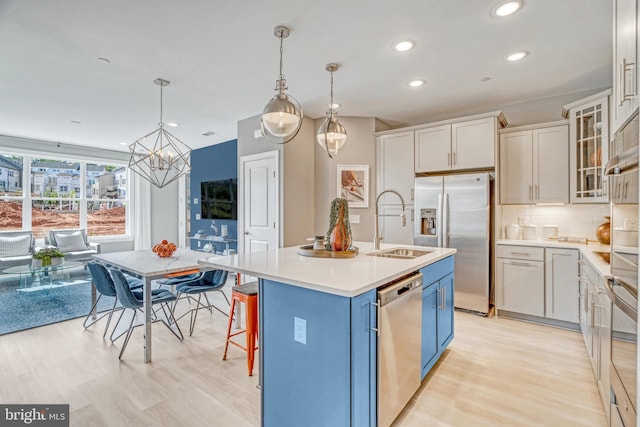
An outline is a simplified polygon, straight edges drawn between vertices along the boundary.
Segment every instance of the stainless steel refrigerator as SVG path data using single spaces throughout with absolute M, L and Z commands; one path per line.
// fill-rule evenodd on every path
M 415 216 L 414 245 L 456 248 L 457 252 L 455 256 L 455 276 L 454 307 L 484 314 L 489 313 L 491 289 L 491 226 L 492 220 L 491 211 L 493 188 L 492 176 L 488 172 L 478 173 L 421 177 L 415 179 Z

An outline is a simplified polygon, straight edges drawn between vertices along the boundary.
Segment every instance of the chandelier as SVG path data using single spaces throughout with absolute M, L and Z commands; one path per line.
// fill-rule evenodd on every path
M 157 187 L 162 188 L 175 181 L 181 176 L 190 172 L 191 168 L 189 162 L 190 148 L 164 128 L 163 115 L 163 90 L 170 82 L 159 77 L 153 83 L 160 86 L 160 115 L 159 128 L 137 140 L 129 146 L 131 153 L 129 164 L 130 169 Z

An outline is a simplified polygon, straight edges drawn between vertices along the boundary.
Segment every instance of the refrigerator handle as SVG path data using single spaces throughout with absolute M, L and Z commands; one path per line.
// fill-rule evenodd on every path
M 447 193 L 444 194 L 443 209 L 443 213 L 442 218 L 443 216 L 442 224 L 443 222 L 442 231 L 442 247 L 447 248 L 448 246 L 448 236 L 449 220 L 448 215 L 449 217 L 448 201 L 449 197 Z
M 437 227 L 437 247 L 443 247 L 443 195 L 438 193 L 438 199 L 437 214 L 436 212 L 437 217 L 436 219 L 437 223 L 436 227 Z

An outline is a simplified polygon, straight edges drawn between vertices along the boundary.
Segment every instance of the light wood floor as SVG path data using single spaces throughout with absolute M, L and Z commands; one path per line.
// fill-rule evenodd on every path
M 0 337 L 0 403 L 70 403 L 71 426 L 259 426 L 259 396 L 257 371 L 252 378 L 247 376 L 244 352 L 230 347 L 228 361 L 221 361 L 227 319 L 216 311 L 199 317 L 194 334 L 181 343 L 162 325 L 154 324 L 153 364 L 142 363 L 142 328 L 135 332 L 121 362 L 117 358 L 122 341 L 113 344 L 102 338 L 102 323 L 84 332 L 82 318 Z M 590 426 L 605 427 L 605 419 L 584 347 L 578 333 L 504 319 L 484 318 L 464 313 L 456 313 L 455 338 L 440 363 L 436 366 L 412 401 L 396 422 L 397 426 Z M 183 332 L 188 329 L 188 317 L 181 321 Z

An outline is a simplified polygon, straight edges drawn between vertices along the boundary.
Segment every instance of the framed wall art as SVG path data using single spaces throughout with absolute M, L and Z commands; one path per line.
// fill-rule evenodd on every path
M 337 196 L 347 200 L 350 208 L 369 208 L 369 165 L 337 165 Z

